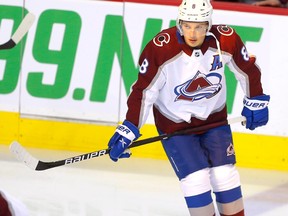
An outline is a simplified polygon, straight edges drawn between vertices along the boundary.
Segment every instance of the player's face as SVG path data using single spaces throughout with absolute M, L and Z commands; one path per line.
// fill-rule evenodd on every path
M 192 22 L 182 21 L 181 24 L 182 29 L 183 33 L 184 39 L 187 45 L 193 48 L 201 46 L 205 38 L 206 33 L 208 29 L 208 22 Z

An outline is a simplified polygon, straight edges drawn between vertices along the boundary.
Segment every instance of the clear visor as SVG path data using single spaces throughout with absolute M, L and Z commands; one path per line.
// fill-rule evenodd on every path
M 199 34 L 206 34 L 206 33 L 208 30 L 208 22 L 196 22 L 180 21 L 180 24 L 182 31 L 192 31 Z

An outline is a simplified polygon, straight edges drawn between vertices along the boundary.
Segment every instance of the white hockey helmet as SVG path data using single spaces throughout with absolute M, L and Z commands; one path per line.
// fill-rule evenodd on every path
M 208 22 L 209 26 L 208 27 L 208 31 L 209 31 L 212 25 L 212 16 L 213 8 L 210 2 L 210 0 L 183 0 L 178 9 L 177 26 L 182 36 L 182 32 L 180 24 L 181 20 L 183 21 L 200 22 Z

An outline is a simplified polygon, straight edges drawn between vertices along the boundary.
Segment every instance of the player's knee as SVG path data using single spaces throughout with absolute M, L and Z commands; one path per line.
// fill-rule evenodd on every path
M 207 168 L 192 173 L 180 180 L 180 184 L 185 197 L 190 196 L 201 194 L 210 190 L 211 190 L 210 184 L 209 173 L 209 169 Z
M 180 180 L 180 184 L 185 197 L 186 203 L 189 209 L 194 208 L 195 208 L 199 209 L 200 207 L 209 206 L 212 202 L 210 181 L 209 178 L 209 169 L 207 168 L 195 172 L 191 174 Z
M 238 172 L 236 168 L 233 164 L 227 164 L 229 165 L 225 165 L 211 168 L 210 173 L 210 179 L 213 190 L 216 192 L 226 191 L 240 186 L 240 177 Z

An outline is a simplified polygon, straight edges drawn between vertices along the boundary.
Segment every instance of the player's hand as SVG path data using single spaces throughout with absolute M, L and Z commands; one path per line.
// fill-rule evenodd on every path
M 241 115 L 246 117 L 246 128 L 252 130 L 256 128 L 261 126 L 266 125 L 269 119 L 268 104 L 270 100 L 270 96 L 268 95 L 260 95 L 262 96 L 258 96 L 250 98 L 245 97 L 243 101 L 244 106 Z
M 114 134 L 111 138 L 108 144 L 108 146 L 110 149 L 109 155 L 111 159 L 115 162 L 117 162 L 119 158 L 129 158 L 131 154 L 130 150 L 128 148 L 134 140 L 138 139 L 140 137 L 140 133 L 138 128 L 132 123 L 126 120 L 125 120 L 122 125 L 118 125 Z

